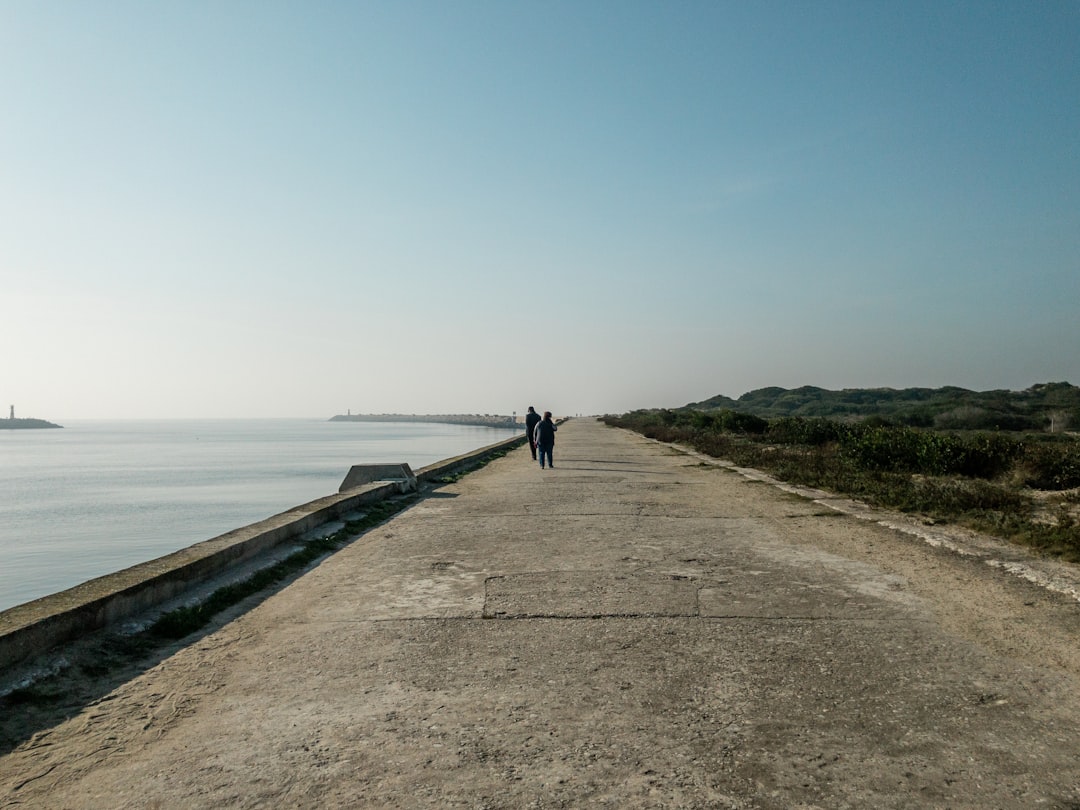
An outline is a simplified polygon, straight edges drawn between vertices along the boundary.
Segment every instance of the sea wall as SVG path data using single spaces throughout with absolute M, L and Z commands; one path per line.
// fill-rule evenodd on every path
M 204 582 L 321 526 L 362 509 L 363 505 L 401 494 L 399 483 L 373 483 L 312 501 L 261 521 L 196 544 L 164 556 L 0 612 L 0 672 L 42 654 L 66 642 L 129 619 L 188 592 Z M 525 441 L 524 434 L 427 466 L 415 472 L 421 490 L 435 486 L 439 480 L 471 468 Z

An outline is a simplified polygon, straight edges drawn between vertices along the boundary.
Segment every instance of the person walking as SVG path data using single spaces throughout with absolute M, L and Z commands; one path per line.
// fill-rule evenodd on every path
M 550 411 L 545 411 L 543 417 L 536 425 L 534 436 L 537 450 L 539 454 L 539 461 L 541 469 L 545 469 L 545 455 L 548 468 L 553 468 L 553 449 L 557 427 L 552 420 L 552 415 Z
M 537 460 L 537 455 L 535 433 L 536 426 L 541 420 L 540 415 L 536 413 L 533 406 L 529 406 L 525 419 L 526 433 L 528 439 L 531 455 L 533 460 Z

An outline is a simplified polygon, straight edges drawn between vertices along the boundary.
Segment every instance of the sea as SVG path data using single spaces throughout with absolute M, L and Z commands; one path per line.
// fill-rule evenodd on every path
M 364 463 L 409 463 L 413 470 L 515 436 L 513 429 L 419 422 L 335 422 L 312 419 L 70 421 L 61 429 L 0 430 L 0 611 L 175 551 L 337 492 L 351 465 Z

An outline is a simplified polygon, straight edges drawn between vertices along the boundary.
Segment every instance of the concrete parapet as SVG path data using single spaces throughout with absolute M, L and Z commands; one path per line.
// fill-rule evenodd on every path
M 149 610 L 236 566 L 370 503 L 398 495 L 402 490 L 400 481 L 367 483 L 299 506 L 269 518 L 141 564 L 81 584 L 66 590 L 0 612 L 0 672 L 57 646 L 132 617 Z M 429 484 L 481 462 L 486 457 L 524 442 L 524 436 L 518 436 L 419 469 L 413 480 Z M 391 465 L 400 471 L 403 465 Z
M 439 479 L 462 472 L 491 455 L 514 447 L 525 442 L 526 438 L 523 433 L 515 436 L 462 455 L 443 460 L 419 469 L 416 473 L 417 480 L 422 484 L 436 483 Z
M 391 463 L 389 464 L 371 464 L 353 465 L 340 486 L 338 492 L 342 493 L 360 486 L 375 482 L 393 482 L 397 483 L 401 492 L 417 490 L 417 478 L 407 463 Z

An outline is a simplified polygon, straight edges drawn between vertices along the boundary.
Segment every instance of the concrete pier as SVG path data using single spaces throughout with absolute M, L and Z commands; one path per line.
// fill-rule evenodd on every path
M 541 470 L 523 447 L 427 496 L 265 600 L 193 640 L 0 756 L 0 806 L 76 808 L 367 807 L 1003 808 L 1080 807 L 1080 612 L 1075 601 L 873 522 L 854 517 L 593 420 L 571 420 L 559 428 L 552 470 Z

